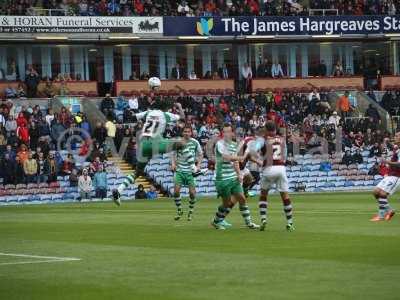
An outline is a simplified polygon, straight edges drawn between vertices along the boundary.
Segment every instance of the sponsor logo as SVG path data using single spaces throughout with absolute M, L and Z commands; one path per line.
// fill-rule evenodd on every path
M 159 32 L 159 23 L 158 21 L 154 22 L 150 22 L 149 20 L 144 20 L 146 21 L 141 21 L 138 25 L 139 30 L 143 32 L 152 32 L 154 31 Z
M 208 19 L 208 20 L 205 18 L 201 18 L 199 23 L 198 21 L 196 24 L 197 33 L 203 36 L 210 36 L 210 33 L 214 26 L 214 23 L 213 18 Z

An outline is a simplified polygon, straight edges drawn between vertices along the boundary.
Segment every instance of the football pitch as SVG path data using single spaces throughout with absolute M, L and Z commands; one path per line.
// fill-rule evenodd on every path
M 192 223 L 185 220 L 174 221 L 175 210 L 172 198 L 154 201 L 131 201 L 117 207 L 110 203 L 84 203 L 4 207 L 0 207 L 0 299 L 8 300 L 19 299 L 122 299 L 179 300 L 202 299 L 230 300 L 271 299 L 400 299 L 400 215 L 396 215 L 390 222 L 374 223 L 368 221 L 378 207 L 369 193 L 336 193 L 332 194 L 305 194 L 292 196 L 296 230 L 286 233 L 281 201 L 275 196 L 270 198 L 269 224 L 265 232 L 253 231 L 245 229 L 237 207 L 233 209 L 228 219 L 235 227 L 225 231 L 218 231 L 208 226 L 219 202 L 215 198 L 199 199 Z M 257 198 L 251 198 L 250 206 L 254 221 L 259 224 Z M 396 194 L 390 201 L 394 208 L 400 208 Z

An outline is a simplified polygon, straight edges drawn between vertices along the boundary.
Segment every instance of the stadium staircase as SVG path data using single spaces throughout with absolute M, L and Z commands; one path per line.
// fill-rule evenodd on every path
M 354 91 L 349 91 L 350 95 L 350 102 L 355 104 L 355 111 L 353 114 L 354 118 L 360 117 L 364 117 L 366 111 L 370 105 L 377 109 L 382 121 L 381 128 L 379 129 L 387 130 L 392 133 L 392 125 L 390 119 L 389 113 L 380 105 L 365 93 L 365 92 L 353 90 Z M 333 108 L 336 106 L 336 103 L 340 96 L 344 95 L 344 91 L 336 91 L 331 93 L 330 94 L 330 103 Z
M 126 161 L 119 157 L 110 157 L 107 159 L 115 165 L 121 172 L 124 176 L 126 176 L 133 173 L 134 171 L 131 164 L 127 163 Z M 138 186 L 141 184 L 144 186 L 145 190 L 149 190 L 149 189 L 152 184 L 150 180 L 145 177 L 141 176 L 140 176 L 135 180 L 135 185 Z M 158 197 L 164 197 L 165 195 L 158 189 L 157 188 Z
M 84 112 L 87 116 L 88 119 L 91 124 L 92 128 L 94 128 L 96 123 L 99 122 L 106 123 L 106 118 L 100 110 L 98 106 L 100 104 L 95 101 L 82 101 L 82 107 Z M 119 157 L 109 157 L 108 159 L 114 163 L 116 167 L 118 167 L 123 175 L 126 176 L 134 172 L 134 170 L 131 165 Z M 148 190 L 152 184 L 150 180 L 142 176 L 141 176 L 136 180 L 135 185 L 137 186 L 141 184 L 144 186 L 145 190 Z M 162 192 L 157 189 L 158 194 L 159 198 L 164 196 Z M 121 112 L 116 111 L 117 117 Z

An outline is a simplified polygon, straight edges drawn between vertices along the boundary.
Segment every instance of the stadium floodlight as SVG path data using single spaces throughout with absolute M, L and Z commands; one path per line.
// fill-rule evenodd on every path
M 246 36 L 246 39 L 273 39 L 277 36 L 271 35 L 249 35 L 251 36 Z
M 141 38 L 138 36 L 109 36 L 108 39 L 113 40 L 137 40 Z
M 68 37 L 66 36 L 36 36 L 35 39 L 38 40 L 68 40 Z
M 178 36 L 178 39 L 181 40 L 206 40 L 210 37 L 206 36 Z
M 312 35 L 312 38 L 339 38 L 342 36 L 337 34 L 336 35 L 334 34 L 329 34 L 331 35 Z

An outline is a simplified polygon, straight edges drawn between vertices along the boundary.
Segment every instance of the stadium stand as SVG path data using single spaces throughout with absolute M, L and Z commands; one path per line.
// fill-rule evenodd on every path
M 314 135 L 334 140 L 334 129 L 339 125 L 343 126 L 343 150 L 350 150 L 354 153 L 358 149 L 362 150 L 363 163 L 346 165 L 340 164 L 341 158 L 330 159 L 330 171 L 319 171 L 323 161 L 320 155 L 310 157 L 306 155 L 294 156 L 297 166 L 289 166 L 289 174 L 292 190 L 298 183 L 304 183 L 307 191 L 321 191 L 371 188 L 380 177 L 368 175 L 368 171 L 382 154 L 389 154 L 391 149 L 389 133 L 384 133 L 379 126 L 381 115 L 371 106 L 365 113 L 365 117 L 352 119 L 342 118 L 353 114 L 341 111 L 340 105 L 336 107 L 328 92 L 315 90 L 308 93 L 276 89 L 272 91 L 260 91 L 254 94 L 242 95 L 231 91 L 218 95 L 216 89 L 213 95 L 189 95 L 184 93 L 161 95 L 163 101 L 171 103 L 176 101 L 180 102 L 193 124 L 194 134 L 204 146 L 212 136 L 218 134 L 217 122 L 226 121 L 234 123 L 237 127 L 239 135 L 249 134 L 264 124 L 266 119 L 274 119 L 278 126 L 287 128 L 291 134 L 304 138 L 303 150 L 307 151 L 319 144 L 313 144 Z M 16 125 L 30 121 L 36 125 L 28 131 L 28 148 L 35 150 L 39 141 L 47 141 L 49 150 L 55 147 L 53 135 L 60 130 L 70 127 L 80 127 L 90 130 L 97 148 L 104 147 L 106 131 L 102 123 L 91 130 L 85 115 L 80 113 L 73 115 L 64 108 L 57 114 L 49 110 L 47 99 L 39 106 L 15 105 L 9 100 L 2 105 L 2 115 L 8 120 L 2 130 L 5 137 L 11 137 L 18 129 L 13 124 L 13 118 L 7 117 L 16 115 Z M 154 103 L 150 95 L 136 95 L 121 96 L 116 99 L 108 98 L 98 99 L 99 109 L 116 122 L 115 144 L 119 147 L 122 137 L 131 136 L 138 128 L 130 127 L 130 114 L 151 108 Z M 68 177 L 59 175 L 56 183 L 32 185 L 36 190 L 30 198 L 22 197 L 27 191 L 26 182 L 19 182 L 12 186 L 7 184 L 1 187 L 2 203 L 13 203 L 17 201 L 34 202 L 39 200 L 50 201 L 70 200 L 78 198 L 76 187 L 69 186 Z M 171 189 L 172 177 L 166 157 L 153 160 L 147 170 L 149 176 L 167 192 Z M 106 163 L 111 188 L 116 186 L 122 181 L 123 172 L 111 161 Z M 212 173 L 199 179 L 200 193 L 207 194 L 213 193 Z M 89 166 L 94 157 L 82 161 L 79 151 L 75 150 L 73 157 L 79 170 Z M 179 134 L 179 127 L 167 129 L 166 135 L 171 137 Z M 14 141 L 14 149 L 19 148 L 24 136 L 20 133 Z M 60 162 L 65 161 L 67 152 L 54 153 Z M 399 94 L 388 91 L 380 94 L 384 98 Z M 135 162 L 129 152 L 125 159 L 134 166 Z M 393 108 L 398 101 L 398 97 L 392 97 L 390 104 Z M 136 187 L 132 187 L 125 196 L 133 195 Z M 33 131 L 35 127 L 40 128 L 38 135 Z M 160 171 L 164 176 L 155 177 Z M 77 144 L 76 149 L 85 145 Z M 339 115 L 334 111 L 334 107 L 339 111 Z M 5 145 L 11 143 L 6 138 Z
M 249 0 L 205 0 L 201 1 L 185 0 L 180 1 L 150 0 L 138 0 L 130 1 L 122 0 L 118 1 L 114 0 L 100 1 L 38 1 L 29 0 L 25 1 L 3 1 L 0 7 L 0 14 L 5 15 L 28 15 L 79 16 L 214 16 L 265 15 L 304 15 L 310 12 L 314 14 L 318 13 L 329 14 L 352 15 L 376 15 L 383 14 L 394 15 L 399 11 L 400 5 L 399 1 L 383 1 L 373 0 L 363 1 L 359 0 L 349 1 L 336 1 L 332 0 L 324 1 L 320 0 L 312 1 L 282 0 L 284 1 L 270 0 L 265 1 Z
M 293 157 L 296 164 L 287 167 L 292 192 L 300 184 L 305 185 L 305 191 L 324 191 L 370 189 L 382 176 L 367 174 L 379 157 L 391 154 L 390 134 L 381 130 L 379 112 L 371 106 L 365 113 L 365 117 L 347 119 L 353 113 L 341 111 L 338 98 L 331 99 L 331 93 L 315 90 L 308 93 L 280 90 L 245 95 L 232 93 L 219 95 L 214 90 L 214 95 L 209 94 L 201 96 L 182 94 L 176 95 L 161 95 L 163 101 L 171 103 L 176 101 L 181 103 L 193 125 L 194 134 L 203 147 L 214 136 L 220 134 L 216 123 L 224 121 L 236 124 L 238 134 L 242 136 L 250 134 L 268 120 L 275 120 L 278 126 L 287 129 L 291 136 L 296 136 L 305 139 L 300 146 L 301 154 Z M 47 154 L 52 154 L 58 159 L 58 168 L 57 181 L 51 182 L 29 183 L 25 181 L 7 183 L 3 178 L 3 184 L 0 188 L 0 204 L 72 201 L 78 198 L 77 188 L 70 185 L 68 174 L 63 173 L 63 165 L 68 155 L 66 150 L 54 152 L 55 137 L 62 129 L 79 127 L 90 131 L 97 151 L 86 160 L 83 156 L 88 145 L 77 143 L 72 153 L 76 169 L 80 171 L 85 167 L 90 169 L 96 155 L 102 158 L 108 174 L 110 191 L 123 181 L 124 173 L 113 160 L 107 161 L 105 138 L 107 134 L 104 123 L 99 123 L 91 128 L 86 116 L 81 112 L 73 114 L 63 107 L 56 113 L 49 109 L 48 100 L 43 100 L 39 106 L 15 105 L 9 100 L 3 104 L 1 113 L 7 120 L 1 131 L 6 138 L 4 145 L 8 144 L 17 151 L 22 147 L 24 136 L 20 132 L 14 137 L 22 123 L 28 123 L 27 151 L 33 150 L 34 155 L 39 143 L 44 148 L 48 148 Z M 97 99 L 99 111 L 106 112 L 106 117 L 116 122 L 115 144 L 118 150 L 123 137 L 131 137 L 141 127 L 131 127 L 130 114 L 151 108 L 154 103 L 151 95 L 142 95 L 137 96 Z M 149 177 L 168 194 L 171 192 L 173 178 L 169 168 L 168 156 L 153 159 L 146 170 Z M 335 128 L 340 125 L 343 129 L 343 150 L 350 150 L 353 158 L 357 150 L 361 151 L 361 162 L 343 164 L 341 157 L 333 157 L 332 145 L 335 137 Z M 315 142 L 316 137 L 324 137 L 331 141 L 329 148 L 331 156 L 323 159 L 320 154 L 310 155 L 305 153 L 321 145 Z M 205 195 L 215 194 L 212 171 L 199 178 L 199 193 Z M 125 158 L 128 163 L 135 165 L 134 153 L 135 145 L 131 144 Z M 166 137 L 179 136 L 180 126 L 167 128 Z M 124 197 L 133 197 L 137 186 L 132 186 L 125 192 Z M 6 147 L 2 147 L 2 164 Z M 386 97 L 393 94 L 389 91 L 382 94 Z M 328 161 L 328 169 L 321 166 Z M 39 128 L 39 134 L 35 133 L 35 127 Z M 255 186 L 254 192 L 258 192 L 259 186 Z M 398 98 L 393 97 L 391 101 L 397 102 Z M 202 167 L 208 166 L 206 159 Z
M 290 192 L 295 192 L 298 184 L 302 183 L 306 187 L 305 192 L 312 192 L 362 190 L 371 190 L 383 177 L 380 175 L 368 175 L 369 169 L 373 166 L 376 161 L 376 157 L 368 158 L 369 152 L 364 150 L 363 157 L 367 162 L 360 164 L 354 164 L 347 166 L 340 164 L 341 159 L 329 159 L 333 162 L 331 171 L 320 171 L 322 162 L 321 155 L 299 155 L 294 158 L 298 165 L 288 167 L 288 173 Z M 170 162 L 168 155 L 164 155 L 159 157 L 152 159 L 147 168 L 147 173 L 171 195 L 173 194 L 173 173 L 169 170 Z M 213 174 L 210 170 L 210 172 L 197 178 L 198 194 L 205 196 L 216 196 Z M 257 184 L 252 191 L 257 194 L 260 190 L 260 186 Z M 182 195 L 188 196 L 188 188 L 182 189 Z M 208 162 L 205 159 L 202 164 L 203 168 L 207 167 Z

